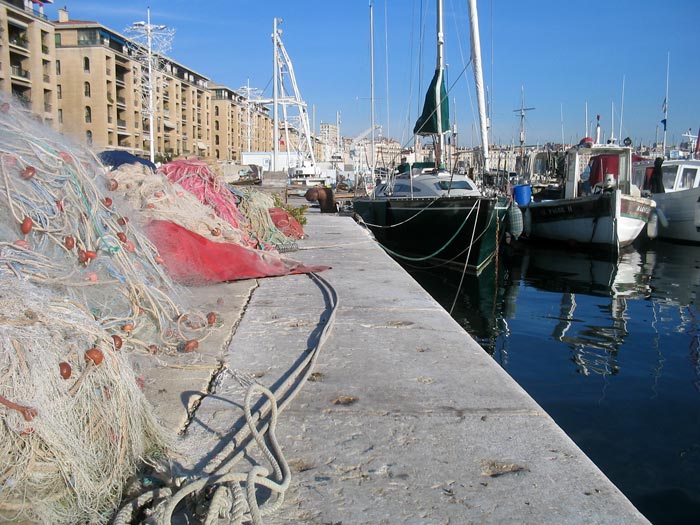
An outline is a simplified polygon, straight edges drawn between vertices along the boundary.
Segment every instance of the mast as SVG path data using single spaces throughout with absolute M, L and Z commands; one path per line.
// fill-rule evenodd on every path
M 622 126 L 623 118 L 624 106 L 625 84 L 625 77 L 623 74 L 622 84 L 622 88 L 621 105 L 620 114 L 619 131 L 618 138 L 622 140 L 622 134 L 623 130 Z
M 668 102 L 669 80 L 670 51 L 667 56 L 666 86 L 666 93 L 662 107 L 664 115 L 664 119 L 662 121 L 664 129 L 663 130 L 663 144 L 662 155 L 665 160 L 666 156 L 666 152 L 667 124 L 667 108 Z
M 520 135 L 519 140 L 520 144 L 521 170 L 523 169 L 524 165 L 524 154 L 525 132 L 525 112 L 530 110 L 534 110 L 534 107 L 526 108 L 525 103 L 524 86 L 521 86 L 521 106 L 519 110 L 517 109 L 513 111 L 519 112 L 520 120 Z
M 275 18 L 273 20 L 273 60 L 274 64 L 273 75 L 273 146 L 272 172 L 277 171 L 278 156 L 279 154 L 279 126 L 278 103 L 279 92 L 278 77 L 278 45 L 277 41 L 279 36 L 277 25 L 281 19 Z
M 373 1 L 370 0 L 369 4 L 370 12 L 370 62 L 371 66 L 370 68 L 371 72 L 370 76 L 371 84 L 371 140 L 371 179 L 374 180 L 375 172 L 375 136 L 374 132 L 375 128 L 375 121 L 374 78 L 374 28 L 373 5 Z
M 471 49 L 478 105 L 484 160 L 484 172 L 486 173 L 490 170 L 489 161 L 489 157 L 488 134 L 486 118 L 486 109 L 484 95 L 483 77 L 481 61 L 481 51 L 476 0 L 469 0 L 468 4 L 469 8 L 471 35 Z
M 444 43 L 443 20 L 443 0 L 437 0 L 437 60 L 436 69 L 442 75 L 444 71 Z M 436 157 L 436 168 L 440 168 L 444 151 L 444 134 L 442 130 L 442 100 L 438 100 L 435 107 L 438 108 L 436 113 L 438 136 L 438 151 Z M 436 89 L 436 98 L 441 99 L 441 89 Z M 439 82 L 438 86 L 442 85 Z

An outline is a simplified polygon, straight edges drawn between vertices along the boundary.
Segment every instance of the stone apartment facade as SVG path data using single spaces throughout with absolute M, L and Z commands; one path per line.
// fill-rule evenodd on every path
M 0 0 L 0 90 L 15 95 L 29 105 L 32 111 L 56 129 L 100 151 L 110 149 L 124 150 L 148 158 L 150 151 L 149 105 L 142 86 L 147 67 L 138 58 L 138 45 L 124 36 L 96 22 L 71 20 L 65 10 L 60 10 L 58 21 L 50 22 L 32 2 L 25 0 Z M 166 57 L 160 57 L 160 67 L 153 75 L 154 97 L 154 148 L 158 161 L 180 156 L 202 156 L 224 161 L 239 161 L 243 150 L 270 151 L 272 147 L 272 122 L 269 109 L 260 104 L 252 104 L 249 111 L 244 96 Z

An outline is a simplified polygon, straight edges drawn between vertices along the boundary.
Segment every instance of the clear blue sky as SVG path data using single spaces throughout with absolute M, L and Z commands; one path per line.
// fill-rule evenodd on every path
M 584 135 L 586 102 L 590 124 L 599 113 L 604 137 L 609 137 L 614 104 L 614 135 L 619 136 L 622 107 L 622 137 L 630 136 L 636 144 L 661 139 L 662 104 L 666 93 L 667 58 L 670 54 L 668 113 L 668 143 L 680 141 L 690 127 L 695 135 L 700 127 L 700 50 L 697 37 L 700 14 L 698 0 L 591 0 L 584 2 L 565 0 L 480 0 L 479 7 L 484 78 L 492 105 L 493 143 L 518 143 L 521 86 L 525 92 L 525 106 L 536 108 L 525 115 L 527 143 L 561 141 L 563 124 L 565 141 L 577 140 Z M 44 6 L 46 14 L 54 20 L 59 6 L 66 6 L 72 19 L 93 20 L 120 32 L 135 21 L 146 20 L 146 8 L 150 6 L 152 24 L 164 24 L 176 31 L 169 57 L 219 83 L 235 89 L 249 82 L 271 98 L 273 17 L 284 18 L 282 39 L 291 58 L 301 95 L 318 122 L 335 122 L 340 111 L 342 135 L 355 136 L 370 126 L 370 10 L 368 0 L 279 0 L 141 1 L 99 2 L 83 0 L 58 0 L 57 4 Z M 407 144 L 435 65 L 435 3 L 431 0 L 377 0 L 373 1 L 375 54 L 375 121 L 384 126 L 383 132 Z M 444 0 L 448 82 L 456 84 L 449 95 L 463 145 L 476 144 L 476 102 L 472 69 L 462 72 L 469 59 L 469 24 L 466 0 Z

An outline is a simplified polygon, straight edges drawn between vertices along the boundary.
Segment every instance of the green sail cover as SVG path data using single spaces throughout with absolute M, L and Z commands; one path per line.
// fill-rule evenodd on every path
M 443 133 L 450 129 L 449 116 L 449 107 L 444 78 L 442 70 L 438 69 L 435 73 L 425 97 L 425 101 L 423 111 L 416 123 L 413 132 L 414 134 L 425 135 Z M 441 129 L 438 131 L 437 112 L 436 108 L 440 105 L 441 125 Z

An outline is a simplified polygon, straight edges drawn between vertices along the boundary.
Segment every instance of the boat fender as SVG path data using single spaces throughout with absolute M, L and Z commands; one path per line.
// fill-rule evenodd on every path
M 663 210 L 657 207 L 656 209 L 655 207 L 655 215 L 657 215 L 659 223 L 660 223 L 663 228 L 667 228 L 669 223 L 667 218 Z
M 515 240 L 517 240 L 523 232 L 523 217 L 522 212 L 519 207 L 517 203 L 511 201 L 511 205 L 508 214 L 508 218 L 509 224 L 508 231 Z
M 655 239 L 658 235 L 658 230 L 659 216 L 657 212 L 661 210 L 654 210 L 650 215 L 646 228 L 646 232 L 649 239 Z
M 529 237 L 531 233 L 532 225 L 532 221 L 530 207 L 527 207 L 524 214 L 523 219 L 523 231 L 525 235 Z

